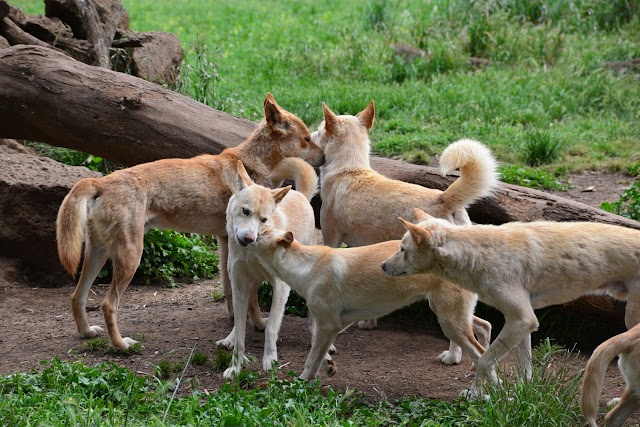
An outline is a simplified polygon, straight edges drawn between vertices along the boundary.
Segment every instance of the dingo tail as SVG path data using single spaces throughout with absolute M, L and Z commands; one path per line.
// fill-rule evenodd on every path
M 285 179 L 293 179 L 295 183 L 295 189 L 306 197 L 309 202 L 318 191 L 318 177 L 313 167 L 303 160 L 296 157 L 288 157 L 280 161 L 274 168 L 269 177 L 273 184 L 278 185 Z
M 597 427 L 596 420 L 598 406 L 601 390 L 604 380 L 605 373 L 610 362 L 615 356 L 627 350 L 627 341 L 621 336 L 627 333 L 614 336 L 597 347 L 593 353 L 586 366 L 585 373 L 581 390 L 580 403 L 581 410 L 584 417 L 591 427 Z
M 65 270 L 73 276 L 75 276 L 80 262 L 83 244 L 85 239 L 87 216 L 87 200 L 95 196 L 97 191 L 95 178 L 86 178 L 79 181 L 66 196 L 61 205 L 58 214 L 56 222 L 56 236 L 59 258 Z
M 469 139 L 461 139 L 449 145 L 443 152 L 440 159 L 440 168 L 443 175 L 460 168 L 460 177 L 447 188 L 441 195 L 442 202 L 451 212 L 461 208 L 465 208 L 475 200 L 489 196 L 494 190 L 498 182 L 497 163 L 490 150 L 482 143 Z

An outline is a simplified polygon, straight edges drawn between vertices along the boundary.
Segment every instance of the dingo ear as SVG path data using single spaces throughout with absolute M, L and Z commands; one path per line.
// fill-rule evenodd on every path
M 287 231 L 278 239 L 278 243 L 280 243 L 284 245 L 289 245 L 293 242 L 294 238 L 293 234 L 291 231 Z
M 427 242 L 430 237 L 430 233 L 423 228 L 405 220 L 401 218 L 399 219 L 407 229 L 411 235 L 416 245 L 419 246 Z
M 357 114 L 357 117 L 362 125 L 367 129 L 370 129 L 373 125 L 374 120 L 375 116 L 375 105 L 373 99 L 369 104 L 364 110 Z
M 324 113 L 325 131 L 330 134 L 335 131 L 335 127 L 337 123 L 337 117 L 335 113 L 323 102 L 322 104 Z
M 413 212 L 416 218 L 416 222 L 420 222 L 428 220 L 433 218 L 432 216 L 426 213 L 426 212 L 419 208 L 414 208 Z
M 280 203 L 292 187 L 291 185 L 285 187 L 272 190 L 271 189 L 273 197 L 276 204 Z
M 269 127 L 273 128 L 277 127 L 281 127 L 281 128 L 285 126 L 285 121 L 283 115 L 283 110 L 278 104 L 270 93 L 267 93 L 264 102 L 264 110 L 265 118 Z
M 237 166 L 237 172 L 241 179 L 241 189 L 243 189 L 253 184 L 253 182 L 249 176 L 246 170 L 242 161 L 238 159 Z

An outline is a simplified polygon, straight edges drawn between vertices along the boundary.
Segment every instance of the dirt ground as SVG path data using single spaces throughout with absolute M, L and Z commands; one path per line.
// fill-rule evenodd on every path
M 175 288 L 133 285 L 125 293 L 119 311 L 119 322 L 122 334 L 140 340 L 144 347 L 142 354 L 126 357 L 88 351 L 77 333 L 70 309 L 69 297 L 73 290 L 73 283 L 57 288 L 39 288 L 25 279 L 15 260 L 0 258 L 0 375 L 40 368 L 40 361 L 58 357 L 64 360 L 81 360 L 89 364 L 102 361 L 114 361 L 141 373 L 153 374 L 155 364 L 164 359 L 185 362 L 192 348 L 215 358 L 215 342 L 225 337 L 232 327 L 224 302 L 213 302 L 212 293 L 219 284 L 218 278 Z M 392 400 L 402 396 L 418 396 L 450 400 L 471 383 L 473 372 L 467 355 L 459 366 L 443 366 L 435 358 L 449 345 L 440 330 L 431 328 L 425 320 L 390 315 L 380 320 L 378 330 L 366 331 L 351 327 L 337 338 L 338 355 L 334 356 L 339 370 L 334 377 L 322 379 L 322 383 L 343 390 L 348 387 L 362 391 L 373 401 L 384 399 Z M 602 201 L 614 201 L 631 179 L 622 175 L 586 172 L 571 178 L 576 188 L 562 195 L 598 207 Z M 281 330 L 278 351 L 284 371 L 301 372 L 310 346 L 310 338 L 305 319 L 287 315 Z M 207 364 L 203 366 L 189 366 L 185 376 L 199 388 L 214 391 L 222 385 L 222 374 Z M 263 334 L 249 328 L 247 336 L 247 351 L 257 359 L 250 365 L 259 372 L 263 347 Z M 625 384 L 613 363 L 608 372 L 603 402 L 621 394 Z M 106 285 L 93 286 L 89 307 L 97 308 L 106 290 Z M 105 326 L 101 312 L 97 309 L 89 312 L 90 323 Z M 574 364 L 583 367 L 589 355 L 577 355 Z M 594 191 L 582 192 L 588 186 L 594 186 Z M 636 417 L 630 425 L 637 425 L 640 415 Z M 507 359 L 507 371 L 512 366 Z

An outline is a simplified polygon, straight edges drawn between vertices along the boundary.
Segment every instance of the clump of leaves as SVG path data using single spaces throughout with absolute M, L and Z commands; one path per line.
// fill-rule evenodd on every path
M 118 349 L 111 347 L 108 348 L 108 352 L 113 355 L 127 357 L 134 355 L 142 354 L 143 348 L 141 344 L 138 342 L 125 349 Z
M 204 353 L 200 352 L 194 352 L 190 360 L 193 365 L 204 365 L 208 360 L 208 355 Z
M 163 380 L 166 380 L 170 378 L 175 374 L 181 371 L 183 367 L 181 362 L 165 359 L 158 361 L 158 365 L 155 366 L 155 369 L 157 377 Z
M 214 370 L 219 372 L 223 371 L 230 366 L 232 357 L 232 353 L 221 347 L 217 347 L 215 358 L 212 363 Z
M 196 280 L 202 278 L 211 278 L 218 270 L 218 256 L 214 250 L 215 246 L 213 238 L 206 237 L 191 233 L 184 234 L 169 230 L 151 230 L 145 237 L 145 243 L 141 262 L 136 275 L 148 284 L 154 281 L 159 281 L 173 285 L 176 278 Z
M 308 309 L 305 300 L 294 291 L 291 291 L 286 304 L 286 313 L 303 318 L 307 316 Z M 258 298 L 260 306 L 268 309 L 271 305 L 273 288 L 268 282 L 264 282 L 259 289 Z
M 612 202 L 606 202 L 602 203 L 601 208 L 606 211 L 614 213 L 635 220 L 640 220 L 640 180 L 636 179 L 631 185 L 622 192 L 618 201 Z M 640 176 L 640 161 L 631 170 L 632 175 Z
M 538 189 L 549 190 L 566 191 L 569 187 L 569 185 L 561 181 L 555 176 L 543 170 L 539 170 L 522 166 L 507 166 L 499 168 L 503 182 Z

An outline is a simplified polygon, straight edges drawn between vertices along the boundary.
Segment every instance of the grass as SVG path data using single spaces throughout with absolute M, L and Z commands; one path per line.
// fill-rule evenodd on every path
M 513 425 L 572 426 L 579 421 L 576 403 L 580 374 L 568 370 L 567 353 L 547 342 L 535 349 L 534 356 L 534 380 L 529 383 L 513 383 L 505 374 L 505 388 L 487 388 L 488 398 L 469 401 L 459 398 L 450 402 L 415 398 L 404 398 L 398 401 L 371 403 L 354 390 L 338 392 L 317 382 L 308 382 L 293 378 L 281 380 L 274 375 L 259 387 L 254 386 L 258 375 L 245 370 L 237 382 L 223 385 L 218 391 L 205 393 L 195 390 L 179 390 L 181 377 L 174 380 L 164 380 L 158 375 L 152 376 L 138 375 L 111 362 L 88 366 L 80 362 L 67 363 L 56 359 L 43 363 L 43 370 L 0 377 L 0 424 L 20 427 L 45 425 L 130 426 L 214 425 L 229 426 L 293 425 L 298 426 L 509 426 Z M 184 370 L 184 364 L 168 360 L 169 379 Z

